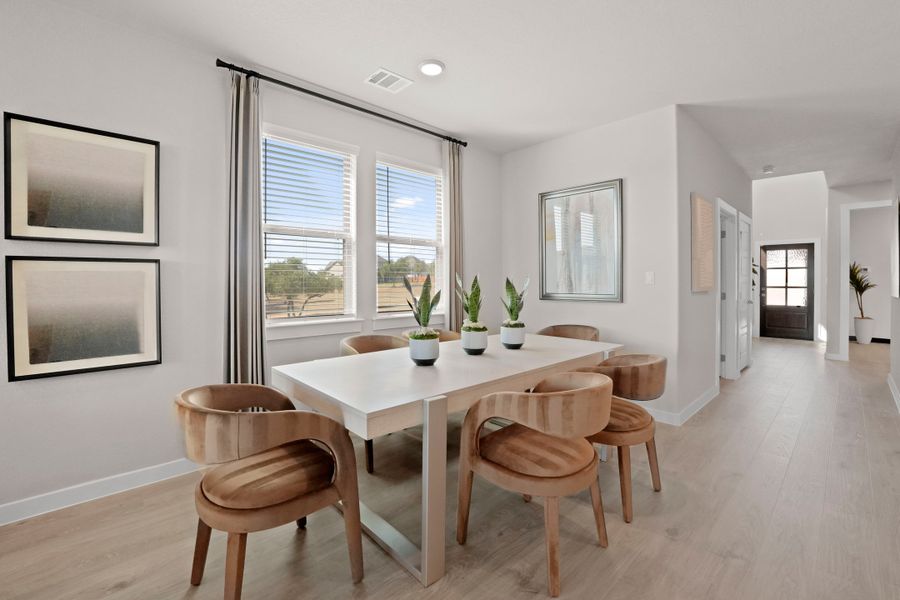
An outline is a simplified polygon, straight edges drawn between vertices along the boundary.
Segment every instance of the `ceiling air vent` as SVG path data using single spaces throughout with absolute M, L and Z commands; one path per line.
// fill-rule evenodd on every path
M 379 68 L 378 70 L 367 78 L 366 82 L 375 86 L 393 93 L 397 93 L 412 84 L 412 80 L 406 78 L 383 68 Z

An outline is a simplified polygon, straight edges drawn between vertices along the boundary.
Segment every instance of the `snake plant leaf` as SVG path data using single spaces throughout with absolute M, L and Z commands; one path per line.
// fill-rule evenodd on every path
M 415 296 L 411 285 L 409 281 L 408 276 L 404 276 L 403 278 L 403 282 L 405 287 L 409 294 L 415 298 Z
M 437 307 L 439 304 L 441 296 L 441 290 L 438 290 L 431 299 L 430 304 L 431 309 L 429 312 L 429 316 L 433 309 Z
M 517 296 L 517 292 L 513 284 L 508 277 L 506 278 L 505 285 L 505 291 L 507 296 L 511 302 Z

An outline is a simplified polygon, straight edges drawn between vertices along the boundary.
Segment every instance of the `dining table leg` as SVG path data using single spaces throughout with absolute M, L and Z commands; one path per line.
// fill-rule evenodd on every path
M 426 587 L 443 577 L 445 570 L 446 493 L 447 441 L 447 398 L 443 396 L 423 400 L 422 521 L 421 559 L 420 574 L 421 583 Z

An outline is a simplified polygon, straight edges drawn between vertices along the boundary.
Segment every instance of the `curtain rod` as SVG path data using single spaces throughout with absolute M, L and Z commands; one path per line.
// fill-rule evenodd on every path
M 248 69 L 229 63 L 217 58 L 216 67 L 224 68 L 250 76 L 302 93 L 336 104 L 422 132 L 447 141 L 457 143 L 464 147 L 467 146 L 467 142 L 440 133 L 364 107 L 306 88 Z

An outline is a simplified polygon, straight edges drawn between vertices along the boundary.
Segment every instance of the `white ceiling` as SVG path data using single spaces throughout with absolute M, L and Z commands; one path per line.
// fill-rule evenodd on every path
M 670 104 L 685 104 L 754 178 L 760 177 L 763 164 L 774 164 L 778 175 L 824 169 L 831 185 L 890 177 L 887 164 L 900 126 L 900 3 L 895 0 L 577 0 L 207 0 L 158 0 L 139 2 L 115 0 L 57 0 L 107 19 L 176 40 L 228 60 L 284 73 L 383 107 L 503 152 Z M 381 66 L 413 79 L 415 83 L 397 96 L 369 86 L 363 80 Z M 431 80 L 418 73 L 417 66 L 424 58 L 438 58 L 447 64 L 445 75 Z

